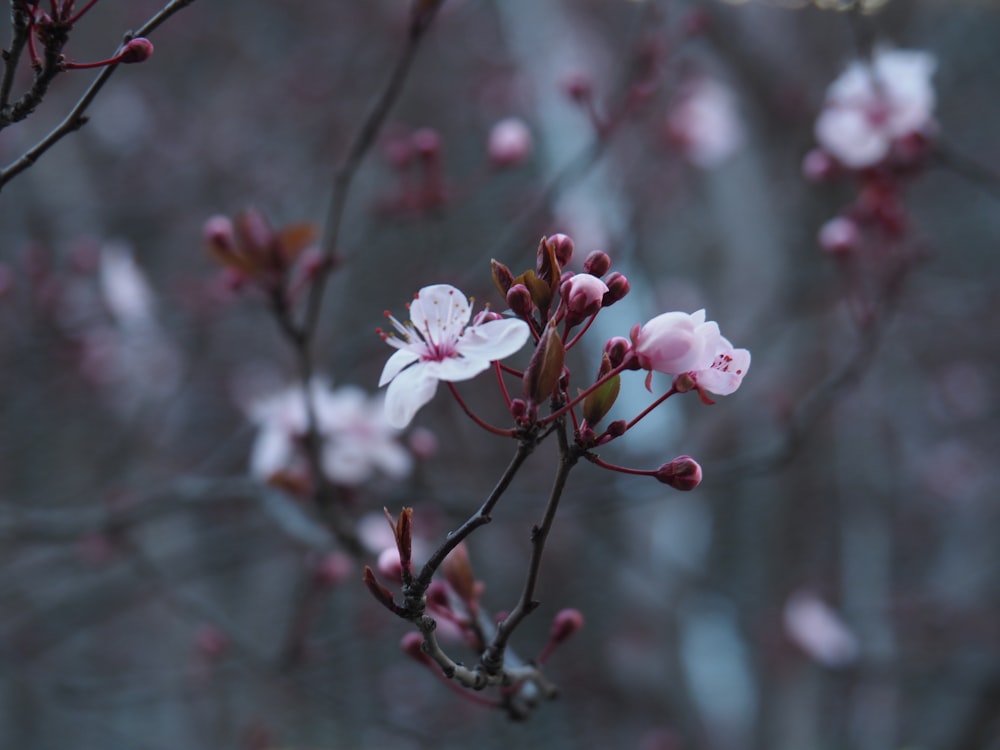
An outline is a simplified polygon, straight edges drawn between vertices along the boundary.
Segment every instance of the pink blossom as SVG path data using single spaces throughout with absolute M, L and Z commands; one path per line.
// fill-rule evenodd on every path
M 745 349 L 736 349 L 720 332 L 717 322 L 706 321 L 704 309 L 694 313 L 670 312 L 657 316 L 633 333 L 633 350 L 641 369 L 675 375 L 688 374 L 699 389 L 719 395 L 728 395 L 737 390 L 750 365 L 750 352 Z
M 916 133 L 924 133 L 930 128 L 936 97 L 930 80 L 937 63 L 928 52 L 911 50 L 877 50 L 870 64 L 859 61 L 852 62 L 842 74 L 828 87 L 824 108 L 815 125 L 816 138 L 822 147 L 847 167 L 858 169 L 871 166 L 883 160 L 889 153 L 894 140 Z
M 513 166 L 522 162 L 530 156 L 533 145 L 532 135 L 526 124 L 520 118 L 510 117 L 496 123 L 490 131 L 488 143 L 488 153 L 493 163 L 500 167 Z
M 379 386 L 389 385 L 386 396 L 386 413 L 389 424 L 397 428 L 405 428 L 419 409 L 433 398 L 440 380 L 455 382 L 471 379 L 489 367 L 491 362 L 509 356 L 525 345 L 530 331 L 524 321 L 513 319 L 491 320 L 470 325 L 471 307 L 465 295 L 453 286 L 441 284 L 422 288 L 409 307 L 411 321 L 404 325 L 387 313 L 395 329 L 394 333 L 382 333 L 383 339 L 397 350 L 387 361 L 380 378 Z
M 714 356 L 714 342 L 720 335 L 717 323 L 705 320 L 705 310 L 700 310 L 692 314 L 677 312 L 663 313 L 646 323 L 633 338 L 633 348 L 642 369 L 670 374 L 679 374 L 706 367 Z
M 683 87 L 667 118 L 667 136 L 693 165 L 705 169 L 714 168 L 732 156 L 744 143 L 744 134 L 732 93 L 722 84 L 712 79 L 699 77 Z

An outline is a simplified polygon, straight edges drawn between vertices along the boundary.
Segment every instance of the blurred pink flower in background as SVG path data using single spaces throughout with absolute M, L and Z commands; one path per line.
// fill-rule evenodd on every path
M 515 117 L 508 117 L 496 123 L 490 131 L 487 148 L 490 159 L 497 167 L 505 167 L 514 166 L 526 160 L 531 154 L 533 146 L 533 140 L 531 132 L 522 119 Z
M 874 165 L 888 156 L 894 140 L 916 133 L 927 134 L 931 127 L 936 98 L 930 79 L 937 65 L 934 56 L 924 51 L 880 49 L 875 52 L 870 64 L 855 60 L 828 88 L 823 110 L 815 124 L 815 135 L 821 147 L 849 168 L 862 168 Z
M 667 137 L 694 166 L 705 169 L 716 167 L 734 155 L 744 143 L 745 136 L 733 94 L 727 87 L 713 79 L 700 76 L 687 82 L 681 89 L 667 116 Z

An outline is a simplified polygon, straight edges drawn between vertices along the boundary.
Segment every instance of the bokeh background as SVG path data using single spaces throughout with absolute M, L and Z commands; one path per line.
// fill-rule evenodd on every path
M 336 385 L 357 384 L 372 392 L 388 351 L 373 331 L 423 284 L 446 282 L 502 307 L 488 274 L 491 256 L 518 270 L 532 265 L 539 236 L 559 231 L 574 237 L 578 257 L 603 249 L 632 281 L 632 294 L 597 320 L 592 348 L 663 311 L 705 309 L 734 343 L 754 353 L 743 388 L 709 408 L 692 397 L 672 400 L 606 456 L 645 469 L 687 452 L 703 463 L 706 481 L 691 494 L 583 465 L 572 476 L 542 571 L 541 605 L 515 640 L 527 657 L 543 646 L 552 616 L 564 606 L 582 610 L 587 626 L 554 655 L 547 672 L 562 694 L 521 724 L 458 697 L 398 649 L 405 627 L 377 605 L 360 584 L 362 558 L 349 561 L 307 504 L 247 476 L 254 435 L 246 404 L 295 378 L 295 357 L 259 296 L 231 289 L 201 244 L 205 219 L 255 206 L 277 224 L 324 221 L 335 167 L 402 48 L 410 11 L 403 0 L 196 2 L 157 30 L 152 60 L 119 70 L 91 108 L 91 120 L 0 193 L 0 744 L 8 748 L 73 750 L 629 747 L 645 750 L 966 750 L 1000 748 L 1000 485 L 996 468 L 1000 199 L 990 172 L 1000 172 L 1000 6 L 989 1 L 891 0 L 867 16 L 797 3 L 592 0 L 445 0 L 388 122 L 353 183 L 318 336 L 316 368 Z M 936 159 L 907 187 L 908 245 L 921 255 L 871 328 L 858 329 L 842 268 L 816 245 L 817 229 L 855 197 L 855 183 L 809 184 L 800 171 L 828 82 L 874 41 L 935 54 L 939 136 L 952 159 Z M 415 507 L 417 533 L 431 546 L 479 505 L 506 464 L 513 447 L 473 426 L 444 392 L 416 418 L 422 459 L 404 482 L 382 477 L 352 491 L 347 513 L 368 530 L 383 508 Z M 528 534 L 545 500 L 556 455 L 543 448 L 469 548 L 488 608 L 506 610 L 517 599 L 528 555 Z M 733 154 L 709 169 L 691 163 L 667 124 L 685 84 L 707 76 L 731 91 L 741 136 Z M 104 58 L 122 35 L 160 8 L 158 2 L 103 0 L 81 22 L 66 52 L 79 61 Z M 76 70 L 60 77 L 33 118 L 0 133 L 0 159 L 7 164 L 55 125 L 91 78 Z M 140 325 L 115 315 L 98 271 L 107 253 L 132 253 L 156 303 Z M 532 133 L 532 151 L 518 165 L 498 169 L 486 150 L 491 127 L 505 117 L 520 117 Z M 429 128 L 439 136 L 441 189 L 428 202 L 420 163 L 403 158 L 415 132 Z M 589 85 L 599 117 L 617 111 L 636 83 L 644 92 L 612 126 L 599 131 L 570 88 Z M 649 403 L 640 372 L 630 375 L 617 408 L 624 418 Z M 482 412 L 503 418 L 489 382 L 462 387 Z M 316 594 L 316 567 L 334 559 L 350 572 Z M 284 658 L 294 634 L 304 654 L 290 667 Z M 581 351 L 580 372 L 597 368 Z

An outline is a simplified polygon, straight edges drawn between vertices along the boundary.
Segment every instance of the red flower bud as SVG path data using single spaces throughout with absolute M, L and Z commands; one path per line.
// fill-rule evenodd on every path
M 603 306 L 607 307 L 624 298 L 630 292 L 630 285 L 627 278 L 622 274 L 618 272 L 614 272 L 607 277 L 606 282 L 609 291 L 604 295 Z
M 555 645 L 562 643 L 581 629 L 584 624 L 584 619 L 582 614 L 578 609 L 567 608 L 558 612 L 554 618 L 550 632 L 550 641 Z
M 676 489 L 685 491 L 692 490 L 700 484 L 703 476 L 701 467 L 692 457 L 684 455 L 676 458 L 660 467 L 655 474 L 657 480 Z
M 631 342 L 627 339 L 623 337 L 615 337 L 608 340 L 604 347 L 604 352 L 608 357 L 612 368 L 620 366 L 631 349 Z
M 601 277 L 609 271 L 611 266 L 611 260 L 607 253 L 600 251 L 594 251 L 585 260 L 583 266 L 583 271 L 594 276 Z
M 529 317 L 533 311 L 534 307 L 532 296 L 528 288 L 523 284 L 515 284 L 509 288 L 506 294 L 506 300 L 508 305 L 513 312 L 519 316 L 524 317 Z
M 154 51 L 154 46 L 147 38 L 139 37 L 128 42 L 122 49 L 118 56 L 120 63 L 127 64 L 140 63 L 149 59 L 152 55 Z

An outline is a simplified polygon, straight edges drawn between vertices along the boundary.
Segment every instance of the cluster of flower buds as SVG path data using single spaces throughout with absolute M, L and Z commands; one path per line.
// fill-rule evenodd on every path
M 204 225 L 203 234 L 206 251 L 225 268 L 232 288 L 240 288 L 250 283 L 270 294 L 278 294 L 293 298 L 317 276 L 323 267 L 324 259 L 314 244 L 318 233 L 316 226 L 309 223 L 294 223 L 275 231 L 262 214 L 252 208 L 237 214 L 234 218 L 218 215 L 209 218 Z
M 928 162 L 936 129 L 933 113 L 936 98 L 931 80 L 936 64 L 932 55 L 923 51 L 877 49 L 869 61 L 855 61 L 829 86 L 822 111 L 816 122 L 815 133 L 819 146 L 808 153 L 803 162 L 803 174 L 809 181 L 824 182 L 848 178 L 860 183 L 859 197 L 819 231 L 819 244 L 826 252 L 842 256 L 856 251 L 862 244 L 866 233 L 873 232 L 892 241 L 906 233 L 907 221 L 901 193 L 905 182 L 922 171 Z

